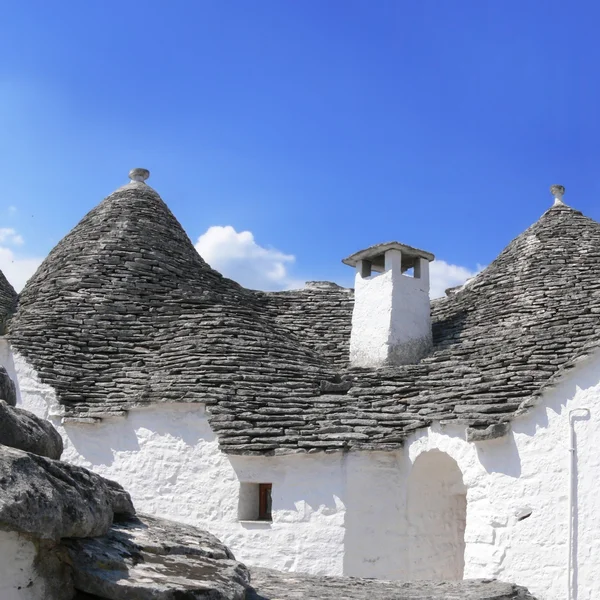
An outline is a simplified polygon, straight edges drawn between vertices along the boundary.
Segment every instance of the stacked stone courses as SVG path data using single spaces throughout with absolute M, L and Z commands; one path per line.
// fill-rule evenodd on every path
M 17 294 L 11 284 L 7 280 L 3 273 L 0 270 L 0 335 L 5 334 L 6 323 L 16 308 L 17 302 Z
M 308 282 L 305 289 L 289 291 L 264 293 L 265 309 L 274 321 L 295 336 L 300 342 L 313 350 L 335 368 L 344 370 L 348 361 L 352 313 L 354 302 L 352 290 L 327 282 Z
M 322 379 L 332 372 L 321 357 L 275 326 L 256 293 L 243 288 L 212 270 L 200 257 L 184 231 L 154 190 L 138 181 L 121 188 L 90 212 L 52 251 L 20 295 L 18 310 L 10 325 L 10 339 L 15 348 L 33 362 L 43 381 L 55 388 L 68 416 L 91 419 L 121 412 L 135 406 L 156 402 L 224 402 L 250 402 L 259 394 L 278 399 L 290 394 L 312 395 Z
M 398 448 L 410 433 L 435 421 L 467 423 L 472 440 L 502 435 L 513 416 L 533 405 L 547 386 L 593 349 L 600 329 L 600 224 L 563 205 L 554 206 L 514 241 L 478 276 L 445 298 L 432 302 L 433 352 L 416 365 L 358 370 L 347 365 L 353 301 L 353 291 L 320 282 L 298 291 L 267 293 L 248 290 L 221 276 L 202 260 L 180 225 L 155 191 L 140 181 L 117 190 L 92 211 L 56 246 L 20 295 L 18 309 L 8 325 L 11 344 L 33 364 L 42 381 L 54 387 L 68 419 L 93 421 L 156 402 L 196 402 L 206 404 L 222 449 L 228 453 L 261 454 Z

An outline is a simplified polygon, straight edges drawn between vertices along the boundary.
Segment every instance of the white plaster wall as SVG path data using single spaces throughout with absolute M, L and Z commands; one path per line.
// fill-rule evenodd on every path
M 388 357 L 388 346 L 391 324 L 393 289 L 392 270 L 372 276 L 363 278 L 358 272 L 355 278 L 355 302 L 352 317 L 350 348 L 350 362 L 357 366 L 376 366 L 384 364 Z
M 55 391 L 51 386 L 41 383 L 35 370 L 20 353 L 11 351 L 10 346 L 6 340 L 0 339 L 0 364 L 6 368 L 9 375 L 15 383 L 17 394 L 17 404 L 30 411 L 42 418 L 51 420 L 55 426 L 59 426 L 63 409 L 59 404 Z
M 538 406 L 514 421 L 510 435 L 501 439 L 474 444 L 465 442 L 465 429 L 461 426 L 434 427 L 416 432 L 406 443 L 405 472 L 407 482 L 412 464 L 421 453 L 436 449 L 445 452 L 456 461 L 462 472 L 467 492 L 467 518 L 465 536 L 465 577 L 493 577 L 527 586 L 539 600 L 563 600 L 567 593 L 568 464 L 568 411 L 575 408 L 588 407 L 591 412 L 589 418 L 575 420 L 577 454 L 575 530 L 574 600 L 596 600 L 600 595 L 600 497 L 596 485 L 600 478 L 600 453 L 596 450 L 600 435 L 600 356 L 595 355 L 577 366 L 554 388 L 549 391 Z M 518 520 L 529 513 L 529 518 Z
M 16 353 L 13 359 L 23 406 L 58 423 L 66 445 L 65 458 L 120 481 L 130 490 L 139 509 L 206 527 L 231 546 L 238 558 L 252 564 L 316 573 L 359 575 L 400 579 L 408 577 L 410 539 L 407 507 L 409 479 L 414 461 L 424 452 L 435 449 L 447 453 L 459 466 L 466 489 L 465 577 L 495 577 L 527 586 L 540 600 L 556 600 L 566 597 L 568 460 L 568 411 L 577 407 L 590 407 L 590 418 L 576 421 L 578 466 L 574 549 L 576 600 L 596 600 L 600 595 L 600 498 L 595 486 L 600 477 L 600 452 L 596 451 L 600 430 L 600 356 L 594 356 L 570 371 L 560 384 L 548 392 L 539 406 L 514 421 L 511 434 L 503 439 L 474 444 L 465 442 L 465 426 L 434 426 L 409 436 L 403 453 L 379 453 L 295 455 L 286 457 L 227 457 L 221 453 L 201 406 L 165 405 L 131 413 L 128 418 L 95 425 L 61 425 L 54 390 L 39 383 L 34 370 Z M 241 524 L 236 520 L 239 481 L 273 482 L 273 524 Z
M 388 343 L 390 348 L 390 355 L 392 364 L 409 364 L 417 362 L 431 350 L 432 338 L 428 280 L 394 273 L 396 279 L 393 288 L 391 329 Z
M 466 521 L 466 491 L 458 465 L 445 453 L 435 450 L 419 454 L 409 476 L 407 492 L 407 550 L 407 579 L 414 580 L 421 579 L 443 581 L 462 579 L 464 570 L 464 536 Z
M 348 526 L 346 519 L 349 505 L 359 514 L 374 513 L 380 499 L 364 492 L 377 485 L 387 497 L 392 484 L 387 478 L 389 457 L 368 457 L 321 454 L 268 457 L 227 456 L 219 450 L 218 443 L 201 406 L 179 405 L 163 405 L 128 413 L 128 418 L 94 425 L 66 425 L 59 428 L 66 442 L 63 459 L 85 466 L 120 482 L 130 493 L 138 510 L 193 524 L 208 529 L 228 545 L 238 559 L 254 565 L 319 574 L 341 575 L 350 571 L 345 551 Z M 238 521 L 240 482 L 272 483 L 272 523 Z M 399 555 L 372 553 L 370 544 L 364 545 L 365 521 L 358 521 L 352 533 L 360 546 L 355 549 L 351 565 L 354 572 L 373 573 L 375 568 L 386 574 Z M 391 521 L 392 534 L 383 530 L 370 532 L 374 544 L 378 537 L 400 539 L 399 523 L 397 519 Z M 363 460 L 371 462 L 371 468 L 364 469 Z
M 207 528 L 226 543 L 238 558 L 251 564 L 319 573 L 341 573 L 343 568 L 344 504 L 341 498 L 344 484 L 339 462 L 332 458 L 324 460 L 286 458 L 267 460 L 260 457 L 228 457 L 219 450 L 217 440 L 210 428 L 202 406 L 164 405 L 131 412 L 126 419 L 108 421 L 94 425 L 67 425 L 59 428 L 66 442 L 63 459 L 79 464 L 120 482 L 130 493 L 138 510 Z M 272 483 L 273 523 L 238 522 L 238 503 L 240 482 Z
M 402 561 L 405 540 L 402 528 L 404 524 L 401 517 L 405 513 L 406 497 L 402 492 L 402 475 L 400 467 L 402 452 L 390 452 L 350 453 L 345 459 L 348 465 L 346 483 L 346 514 L 345 523 L 344 574 L 359 577 L 372 577 L 384 579 L 402 579 L 405 573 L 405 567 Z
M 350 346 L 350 362 L 356 366 L 380 366 L 387 363 L 394 364 L 408 364 L 416 362 L 426 354 L 432 343 L 428 278 L 416 278 L 401 274 L 399 268 L 364 278 L 357 272 L 355 279 L 355 302 L 353 310 Z
M 35 569 L 36 549 L 33 543 L 15 532 L 0 531 L 0 600 L 50 600 L 43 578 L 39 576 Z
M 82 465 L 119 482 L 130 492 L 137 510 L 192 524 L 208 529 L 228 545 L 238 559 L 254 565 L 319 574 L 392 577 L 400 573 L 400 515 L 404 500 L 399 492 L 399 455 L 395 453 L 308 454 L 273 457 L 228 456 L 219 450 L 217 438 L 211 429 L 203 405 L 167 404 L 131 411 L 127 418 L 106 420 L 98 424 L 61 424 L 61 411 L 52 388 L 43 384 L 22 355 L 15 353 L 13 358 L 21 395 L 21 405 L 54 423 L 65 441 L 63 460 Z M 273 522 L 240 522 L 237 517 L 240 482 L 272 483 Z M 391 498 L 391 502 L 382 502 L 382 498 Z

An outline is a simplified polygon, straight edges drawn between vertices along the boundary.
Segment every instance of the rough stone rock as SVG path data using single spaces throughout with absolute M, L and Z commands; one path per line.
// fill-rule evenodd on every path
M 51 423 L 40 418 L 28 411 L 11 406 L 4 401 L 0 399 L 0 444 L 54 459 L 59 459 L 63 450 L 63 442 L 61 436 Z
M 71 600 L 75 593 L 73 582 L 72 571 L 69 564 L 69 558 L 65 549 L 57 542 L 50 540 L 40 540 L 33 538 L 32 540 L 35 545 L 37 550 L 37 554 L 34 566 L 37 575 L 43 582 L 43 600 Z M 0 594 L 0 598 L 4 599 Z
M 480 442 L 499 438 L 508 434 L 510 430 L 510 422 L 500 423 L 492 424 L 485 428 L 480 429 L 476 428 L 468 427 L 466 431 L 467 441 L 470 442 Z
M 108 480 L 83 468 L 5 446 L 0 446 L 0 528 L 31 535 L 37 538 L 57 540 L 64 537 L 82 537 L 103 535 L 109 530 L 115 514 L 133 515 L 135 512 L 128 493 L 116 483 Z
M 295 573 L 287 573 L 261 568 L 251 568 L 252 589 L 247 592 L 246 600 L 337 600 L 341 599 L 348 600 L 536 600 L 525 588 L 511 584 L 490 580 L 470 580 L 450 582 L 419 582 L 407 583 L 345 577 L 334 577 L 312 576 Z
M 98 597 L 110 600 L 184 600 L 190 599 L 242 600 L 249 583 L 249 573 L 244 565 L 236 561 L 229 549 L 211 534 L 191 526 L 144 515 L 114 524 L 107 535 L 98 538 L 62 540 L 70 556 L 76 589 L 81 591 L 80 597 Z
M 17 303 L 17 293 L 0 270 L 0 336 L 5 334 L 6 323 L 14 311 Z
M 16 394 L 16 388 L 14 383 L 8 374 L 4 367 L 0 366 L 0 399 L 4 400 L 8 404 L 11 406 L 15 406 L 17 401 Z

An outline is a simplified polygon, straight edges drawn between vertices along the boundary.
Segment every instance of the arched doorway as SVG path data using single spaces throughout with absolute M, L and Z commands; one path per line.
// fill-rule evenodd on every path
M 433 450 L 419 455 L 415 461 L 408 482 L 407 514 L 408 524 L 408 570 L 410 579 L 443 580 L 459 580 L 463 578 L 465 541 L 464 536 L 466 521 L 466 489 L 464 485 L 461 472 L 456 462 L 444 452 Z

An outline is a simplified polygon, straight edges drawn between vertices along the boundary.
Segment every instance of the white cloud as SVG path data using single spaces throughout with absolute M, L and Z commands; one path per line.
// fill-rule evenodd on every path
M 19 293 L 27 281 L 34 273 L 42 261 L 42 258 L 32 257 L 25 257 L 17 254 L 13 248 L 24 244 L 24 239 L 15 229 L 9 228 L 0 228 L 0 269 L 5 276 L 18 293 Z
M 229 226 L 212 226 L 198 238 L 195 246 L 200 255 L 215 269 L 227 277 L 236 281 L 247 288 L 265 290 L 278 290 L 302 287 L 304 282 L 292 278 L 288 273 L 288 269 L 295 261 L 295 256 L 283 253 L 276 249 L 263 247 L 256 243 L 252 232 L 248 231 L 237 232 L 233 227 Z
M 0 228 L 0 243 L 5 243 L 9 245 L 23 245 L 24 241 L 21 235 L 18 234 L 14 229 L 10 228 Z
M 29 278 L 33 275 L 43 260 L 40 258 L 29 258 L 17 257 L 13 251 L 9 248 L 0 246 L 0 269 L 18 293 L 20 292 Z
M 277 290 L 303 287 L 305 281 L 294 279 L 289 273 L 289 267 L 295 263 L 295 256 L 287 254 L 273 248 L 268 248 L 258 245 L 251 231 L 237 232 L 233 226 L 212 226 L 198 238 L 195 247 L 202 257 L 214 268 L 226 276 L 251 289 Z M 431 298 L 444 297 L 446 289 L 464 284 L 469 279 L 473 277 L 482 269 L 480 265 L 474 270 L 458 265 L 450 264 L 442 260 L 434 260 L 430 266 Z
M 290 289 L 303 287 L 305 282 L 294 278 L 289 273 L 289 267 L 295 263 L 295 256 L 272 248 L 263 247 L 256 243 L 252 232 L 248 231 L 237 232 L 233 227 L 229 226 L 212 226 L 198 238 L 195 248 L 210 265 L 224 275 L 251 289 L 270 290 Z M 19 292 L 41 263 L 43 258 L 21 256 L 8 246 L 21 246 L 25 241 L 13 228 L 0 228 L 0 269 L 15 289 Z M 446 289 L 462 285 L 483 269 L 479 264 L 475 271 L 459 265 L 450 264 L 442 260 L 435 260 L 430 265 L 430 298 L 444 297 Z
M 481 271 L 482 267 L 478 265 L 478 269 L 474 271 L 462 266 L 450 264 L 442 260 L 434 260 L 430 265 L 430 298 L 437 298 L 445 296 L 446 289 L 461 285 Z

